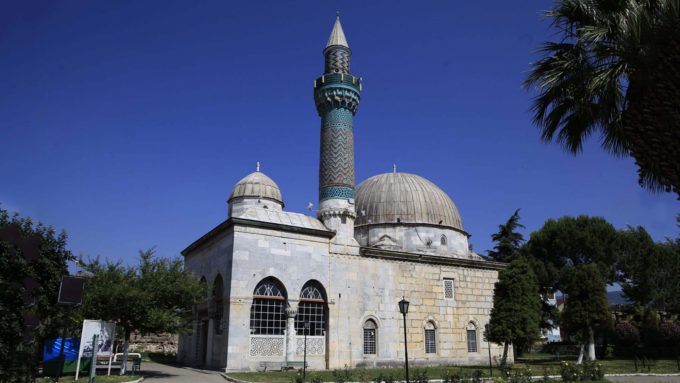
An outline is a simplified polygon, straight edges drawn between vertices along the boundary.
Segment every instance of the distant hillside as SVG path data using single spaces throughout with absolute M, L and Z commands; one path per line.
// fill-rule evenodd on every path
M 622 291 L 611 291 L 607 293 L 609 305 L 624 305 L 631 304 L 632 302 L 626 299 Z

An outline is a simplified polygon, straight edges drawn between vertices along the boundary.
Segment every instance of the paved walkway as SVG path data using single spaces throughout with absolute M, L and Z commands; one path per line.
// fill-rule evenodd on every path
M 143 369 L 142 374 L 145 378 L 144 382 L 153 383 L 172 383 L 176 382 L 203 383 L 224 383 L 228 382 L 217 371 L 201 370 L 184 367 L 178 367 L 150 362 L 146 362 L 142 364 Z M 612 376 L 605 378 L 613 383 L 680 383 L 680 376 Z
M 142 375 L 145 377 L 144 382 L 154 383 L 179 382 L 202 383 L 226 383 L 226 380 L 216 371 L 200 370 L 182 367 L 178 367 L 150 362 L 144 362 L 142 365 Z
M 680 383 L 680 376 L 609 376 L 605 378 L 610 382 L 619 383 L 676 383 Z

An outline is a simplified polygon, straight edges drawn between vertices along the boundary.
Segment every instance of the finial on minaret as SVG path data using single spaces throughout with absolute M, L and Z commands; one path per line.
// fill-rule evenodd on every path
M 258 160 L 256 163 L 256 172 L 260 172 L 260 163 Z
M 397 168 L 396 164 L 393 164 L 393 173 L 396 173 L 397 172 Z
M 340 20 L 339 15 L 339 11 L 336 11 L 336 20 L 326 46 L 326 48 L 336 45 L 339 46 L 343 46 L 349 48 Z

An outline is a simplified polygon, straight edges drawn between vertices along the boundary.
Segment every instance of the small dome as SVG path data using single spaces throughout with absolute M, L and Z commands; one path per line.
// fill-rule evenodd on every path
M 356 205 L 357 217 L 354 225 L 393 223 L 420 224 L 435 225 L 449 227 L 464 232 L 463 225 L 458 210 L 449 196 L 432 182 L 415 174 L 401 173 L 394 172 L 382 174 L 371 177 L 359 184 L 356 191 Z
M 256 198 L 272 200 L 283 205 L 283 201 L 281 191 L 276 183 L 262 172 L 256 171 L 241 179 L 234 187 L 229 197 L 228 203 L 237 198 Z

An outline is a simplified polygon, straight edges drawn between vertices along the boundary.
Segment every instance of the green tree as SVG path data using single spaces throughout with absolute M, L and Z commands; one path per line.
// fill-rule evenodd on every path
M 552 18 L 558 41 L 545 43 L 541 49 L 544 57 L 532 65 L 525 84 L 527 88 L 535 87 L 539 93 L 533 102 L 534 121 L 541 130 L 542 139 L 549 142 L 554 139 L 567 150 L 575 154 L 582 150 L 585 139 L 592 134 L 600 134 L 602 148 L 616 155 L 632 156 L 637 163 L 640 185 L 648 189 L 674 191 L 680 195 L 680 114 L 673 100 L 680 100 L 680 21 L 680 3 L 676 0 L 558 0 L 546 16 Z
M 63 232 L 57 235 L 52 227 L 47 227 L 41 224 L 34 225 L 30 218 L 21 218 L 17 214 L 10 216 L 6 210 L 0 208 L 0 377 L 7 382 L 29 380 L 36 375 L 41 341 L 46 338 L 58 336 L 66 311 L 56 304 L 61 278 L 68 274 L 67 262 L 74 258 L 66 247 L 67 235 Z
M 524 242 L 524 238 L 522 234 L 516 231 L 517 229 L 525 227 L 518 222 L 520 218 L 519 213 L 520 209 L 517 209 L 512 216 L 508 219 L 506 223 L 498 226 L 500 230 L 496 233 L 492 234 L 492 239 L 496 244 L 493 249 L 486 252 L 492 260 L 502 262 L 511 262 L 519 257 L 521 247 Z
M 667 240 L 663 242 L 655 242 L 643 227 L 629 227 L 620 232 L 620 250 L 618 264 L 619 282 L 626 297 L 634 303 L 647 308 L 677 313 L 680 306 L 678 302 L 680 293 L 680 288 L 677 282 L 677 277 L 680 273 L 680 247 L 677 240 Z
M 581 264 L 577 266 L 567 266 L 562 273 L 562 282 L 563 290 L 566 296 L 565 308 L 561 317 L 564 328 L 581 342 L 581 351 L 579 356 L 578 363 L 582 362 L 584 351 L 584 344 L 588 343 L 588 356 L 590 360 L 595 360 L 595 332 L 609 328 L 611 324 L 611 315 L 609 309 L 605 284 L 602 278 L 598 267 L 594 264 Z
M 542 280 L 542 287 L 551 287 L 556 290 L 560 288 L 560 271 L 567 266 L 574 266 L 593 263 L 597 265 L 602 276 L 607 283 L 617 282 L 617 274 L 616 263 L 619 251 L 619 233 L 611 224 L 601 217 L 591 217 L 582 215 L 577 217 L 570 217 L 566 216 L 558 219 L 550 219 L 546 221 L 542 228 L 532 233 L 528 242 L 526 251 L 530 256 L 543 263 Z
M 525 258 L 518 258 L 510 264 L 508 268 L 500 272 L 499 279 L 494 288 L 493 307 L 491 311 L 489 326 L 486 333 L 487 340 L 503 345 L 504 347 L 501 363 L 504 367 L 506 363 L 509 344 L 516 344 L 527 345 L 538 338 L 541 306 L 537 282 L 531 266 Z
M 549 294 L 561 289 L 561 280 L 562 270 L 568 267 L 593 263 L 597 265 L 601 274 L 606 276 L 605 280 L 610 283 L 617 281 L 617 274 L 616 263 L 620 247 L 619 234 L 616 229 L 603 218 L 582 215 L 577 217 L 564 217 L 557 219 L 550 219 L 538 230 L 532 233 L 529 240 L 523 248 L 523 252 L 530 258 L 540 286 L 541 296 L 545 298 Z M 550 304 L 543 298 L 541 328 L 551 328 L 560 323 L 561 319 L 556 307 Z
M 86 262 L 84 267 L 91 275 L 87 284 L 83 312 L 84 317 L 116 322 L 124 331 L 124 353 L 123 362 L 127 360 L 129 337 L 134 330 L 144 334 L 151 333 L 182 333 L 189 330 L 192 309 L 194 305 L 204 300 L 206 295 L 206 288 L 193 274 L 184 269 L 183 261 L 179 258 L 169 259 L 155 257 L 153 248 L 145 251 L 140 251 L 138 266 L 127 266 L 119 262 L 110 262 L 102 263 L 97 259 Z M 121 368 L 121 375 L 125 373 L 125 369 Z

